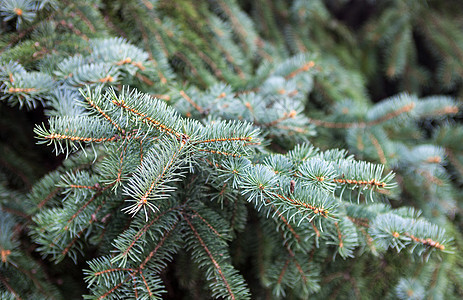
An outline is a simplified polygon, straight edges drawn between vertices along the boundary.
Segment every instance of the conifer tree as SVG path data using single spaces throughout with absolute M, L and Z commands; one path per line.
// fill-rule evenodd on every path
M 317 298 L 457 298 L 463 294 L 461 247 L 461 180 L 463 175 L 462 128 L 457 121 L 461 103 L 449 96 L 420 96 L 402 93 L 372 105 L 366 92 L 365 77 L 372 71 L 353 67 L 363 55 L 349 27 L 334 20 L 334 10 L 320 1 L 260 1 L 239 3 L 233 0 L 193 1 L 57 1 L 7 0 L 0 4 L 3 21 L 0 65 L 1 99 L 10 105 L 29 110 L 43 107 L 47 119 L 33 130 L 39 144 L 65 159 L 59 167 L 35 182 L 31 189 L 18 187 L 9 171 L 1 173 L 0 287 L 3 298 L 58 299 L 74 291 L 88 299 L 159 298 L 224 298 L 231 299 L 274 298 L 296 299 Z M 386 58 L 386 76 L 404 77 L 399 88 L 420 94 L 422 82 L 407 90 L 407 76 L 418 69 L 411 39 L 412 33 L 392 26 L 423 26 L 418 13 L 423 11 L 428 21 L 437 18 L 436 8 L 412 10 L 413 4 L 391 1 L 391 6 L 378 8 L 379 19 L 368 23 L 387 40 L 394 40 Z M 437 45 L 450 64 L 459 51 L 446 51 L 452 41 L 429 33 L 431 45 Z M 440 85 L 458 90 L 459 72 L 457 68 L 446 71 L 456 84 L 446 84 L 447 77 L 438 75 Z M 399 12 L 406 5 L 410 13 L 403 22 L 389 25 L 387 20 Z M 77 280 L 66 275 L 66 268 L 80 272 Z M 449 14 L 440 24 L 449 24 L 454 15 Z M 12 159 L 18 167 L 19 154 Z

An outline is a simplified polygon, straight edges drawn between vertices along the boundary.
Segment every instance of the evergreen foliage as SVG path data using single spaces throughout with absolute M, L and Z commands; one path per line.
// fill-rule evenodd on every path
M 45 121 L 35 126 L 34 134 L 39 144 L 64 158 L 61 166 L 38 179 L 44 173 L 29 171 L 19 151 L 10 154 L 0 170 L 0 288 L 2 298 L 59 299 L 69 295 L 95 299 L 225 298 L 230 299 L 272 298 L 338 298 L 445 299 L 463 296 L 463 276 L 461 227 L 463 163 L 463 128 L 458 121 L 461 102 L 450 95 L 428 96 L 439 91 L 461 96 L 460 19 L 446 4 L 388 0 L 378 5 L 360 26 L 335 18 L 342 1 L 239 1 L 229 0 L 175 1 L 153 0 L 97 1 L 4 0 L 0 5 L 1 28 L 0 49 L 1 101 L 28 110 L 44 107 Z M 372 87 L 380 97 L 391 83 L 401 92 L 374 104 L 369 99 L 367 88 Z M 436 62 L 424 64 L 419 56 L 422 46 Z M 361 27 L 356 33 L 350 29 L 353 25 Z

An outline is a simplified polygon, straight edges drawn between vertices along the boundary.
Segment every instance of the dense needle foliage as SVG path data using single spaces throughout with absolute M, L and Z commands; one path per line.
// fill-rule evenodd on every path
M 463 133 L 461 114 L 463 38 L 460 2 L 420 1 L 323 1 L 147 0 L 101 1 L 6 0 L 0 1 L 0 110 L 1 117 L 0 172 L 0 293 L 4 299 L 57 299 L 82 296 L 88 299 L 164 298 L 171 299 L 289 299 L 326 298 L 450 299 L 463 297 L 462 229 Z

